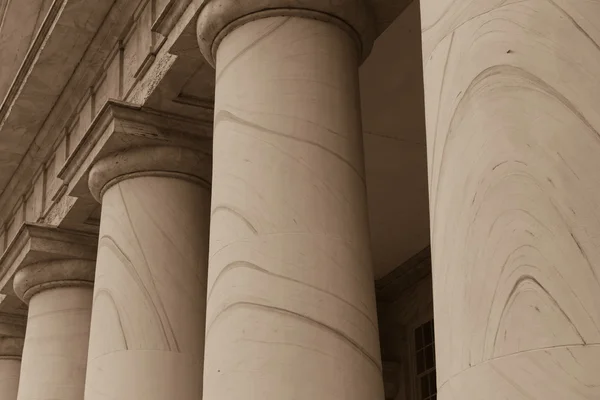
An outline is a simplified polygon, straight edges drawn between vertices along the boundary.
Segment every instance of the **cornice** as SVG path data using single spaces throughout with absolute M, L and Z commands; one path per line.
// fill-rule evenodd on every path
M 166 37 L 173 29 L 192 1 L 193 0 L 170 0 L 165 7 L 152 26 L 152 31 L 160 34 Z
M 67 194 L 71 196 L 90 199 L 91 194 L 88 187 L 89 171 L 96 162 L 110 155 L 130 149 L 144 147 L 167 146 L 176 146 L 185 148 L 209 155 L 211 151 L 212 123 L 206 121 L 193 119 L 170 114 L 119 101 L 110 100 L 105 105 L 93 122 L 81 141 L 67 160 L 63 168 L 58 175 L 67 187 Z
M 95 260 L 97 251 L 97 235 L 66 230 L 46 225 L 25 223 L 0 259 L 0 293 L 11 296 L 15 296 L 13 285 L 14 276 L 17 271 L 27 266 L 42 262 L 71 259 Z
M 59 23 L 58 19 L 67 4 L 68 0 L 54 0 L 49 9 L 47 14 L 40 27 L 30 47 L 27 52 L 25 57 L 0 107 L 0 129 L 6 120 L 6 116 L 16 98 L 23 90 L 23 86 L 28 76 L 34 72 L 32 70 L 39 57 L 44 57 L 43 51 L 50 38 L 49 34 L 54 27 Z
M 29 51 L 19 72 L 9 91 L 9 95 L 0 107 L 0 146 L 5 142 L 13 143 L 13 136 L 19 137 L 16 142 L 29 146 L 20 149 L 24 154 L 18 166 L 5 164 L 0 169 L 0 221 L 6 220 L 10 211 L 23 193 L 29 190 L 32 184 L 30 177 L 38 171 L 46 161 L 53 149 L 54 144 L 70 121 L 73 114 L 80 105 L 80 101 L 90 89 L 99 72 L 117 44 L 124 29 L 130 21 L 133 12 L 142 0 L 112 0 L 106 1 L 84 0 L 77 1 L 55 0 L 55 4 L 61 4 L 61 8 L 52 22 L 48 16 L 34 41 L 34 45 Z M 69 48 L 68 57 L 65 57 L 65 48 Z M 7 183 L 6 176 L 10 178 Z

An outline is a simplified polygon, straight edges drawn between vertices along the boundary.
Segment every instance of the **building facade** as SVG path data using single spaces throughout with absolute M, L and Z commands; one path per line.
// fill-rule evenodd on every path
M 600 399 L 600 186 L 600 81 L 600 2 L 581 0 L 0 0 L 0 398 L 10 400 L 116 400 L 342 399 L 347 400 Z

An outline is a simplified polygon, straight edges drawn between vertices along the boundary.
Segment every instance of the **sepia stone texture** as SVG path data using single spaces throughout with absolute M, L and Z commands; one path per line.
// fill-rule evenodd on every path
M 433 276 L 439 400 L 484 398 L 505 399 L 585 400 L 600 398 L 600 233 L 598 172 L 600 168 L 600 111 L 600 84 L 596 77 L 600 62 L 600 3 L 585 1 L 421 1 L 430 196 Z
M 286 398 L 353 399 L 384 398 L 367 217 L 358 79 L 358 67 L 361 57 L 355 38 L 337 24 L 303 17 L 303 12 L 277 16 L 276 10 L 238 25 L 224 37 L 216 50 L 216 86 L 213 178 L 204 385 L 204 400 L 244 398 L 271 400 Z M 202 22 L 227 15 L 236 2 L 217 2 L 225 9 L 207 7 L 200 16 L 198 27 L 199 42 L 210 48 Z

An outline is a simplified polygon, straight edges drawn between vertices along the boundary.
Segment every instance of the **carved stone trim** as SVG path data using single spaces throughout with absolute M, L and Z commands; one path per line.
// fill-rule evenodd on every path
M 0 108 L 0 148 L 6 140 L 13 141 L 10 135 L 18 135 L 26 150 L 18 165 L 3 164 L 0 173 L 0 221 L 9 219 L 8 213 L 26 191 L 34 185 L 30 176 L 38 173 L 42 165 L 51 155 L 54 144 L 79 108 L 80 100 L 94 83 L 102 66 L 107 61 L 133 12 L 140 0 L 130 0 L 100 1 L 86 0 L 82 1 L 54 1 L 60 9 L 58 15 L 50 14 L 43 23 L 51 29 L 45 31 L 41 28 L 36 39 L 41 43 L 30 48 L 19 73 L 22 78 L 15 79 L 12 83 L 14 95 L 6 97 Z M 4 188 L 2 179 L 5 173 L 10 179 Z M 66 58 L 65 47 L 70 49 Z M 73 23 L 86 20 L 85 24 Z M 30 136 L 32 141 L 25 140 Z
M 27 266 L 17 271 L 14 277 L 14 289 L 15 293 L 23 302 L 28 303 L 33 296 L 43 291 L 63 287 L 70 287 L 93 286 L 95 270 L 95 261 L 76 259 L 68 259 L 45 262 L 41 262 Z
M 371 50 L 376 34 L 373 14 L 368 2 L 363 0 L 340 0 L 336 1 L 324 0 L 257 0 L 240 2 L 231 0 L 209 0 L 200 13 L 197 23 L 197 33 L 200 49 L 205 58 L 211 65 L 215 66 L 216 54 L 219 45 L 225 36 L 243 24 L 261 18 L 277 16 L 293 16 L 321 20 L 336 24 L 346 30 L 356 39 L 362 61 L 367 58 Z
M 23 225 L 21 229 L 0 260 L 0 293 L 12 296 L 16 295 L 13 286 L 14 275 L 21 269 L 33 264 L 58 260 L 76 259 L 93 261 L 96 257 L 97 249 L 97 235 L 88 234 L 61 229 L 45 225 L 28 223 Z
M 95 119 L 79 144 L 73 152 L 58 175 L 68 187 L 67 194 L 74 197 L 91 199 L 92 195 L 88 187 L 89 173 L 93 165 L 100 160 L 108 156 L 136 148 L 161 146 L 168 147 L 179 147 L 193 150 L 198 154 L 204 154 L 207 158 L 211 152 L 212 123 L 208 121 L 198 120 L 182 117 L 149 109 L 119 101 L 109 100 Z M 210 177 L 210 169 L 197 172 L 204 177 Z
M 89 175 L 89 184 L 90 190 L 95 199 L 100 202 L 105 191 L 113 185 L 126 179 L 142 176 L 164 176 L 190 180 L 204 185 L 209 186 L 212 164 L 212 157 L 196 151 L 180 147 L 157 146 L 155 147 L 143 147 L 135 148 L 113 154 L 98 161 L 92 168 Z

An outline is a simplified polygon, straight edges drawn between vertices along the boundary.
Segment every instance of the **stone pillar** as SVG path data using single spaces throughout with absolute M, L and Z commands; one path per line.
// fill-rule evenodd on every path
M 203 8 L 197 24 L 200 47 L 208 61 L 216 64 L 216 85 L 213 180 L 207 307 L 204 400 L 263 399 L 343 399 L 347 400 L 384 399 L 367 215 L 357 66 L 371 49 L 372 33 L 368 10 L 361 1 L 267 1 L 245 2 L 212 0 Z
M 110 155 L 96 162 L 89 175 L 89 185 L 92 193 L 102 204 L 99 242 L 85 399 L 197 400 L 201 398 L 203 357 L 210 192 L 206 176 L 210 174 L 210 157 L 200 155 L 194 151 L 176 147 L 138 147 Z
M 23 347 L 23 338 L 19 337 L 4 336 L 0 336 L 0 398 L 8 400 L 16 400 L 18 391 L 21 363 L 21 358 Z
M 14 291 L 29 307 L 20 378 L 18 400 L 82 400 L 84 392 L 94 273 L 94 261 L 72 259 L 40 262 L 27 266 L 16 273 L 14 277 Z
M 440 400 L 477 399 L 600 399 L 600 80 L 600 2 L 582 0 L 562 1 L 466 1 L 421 0 L 423 51 L 426 106 L 438 386 Z

